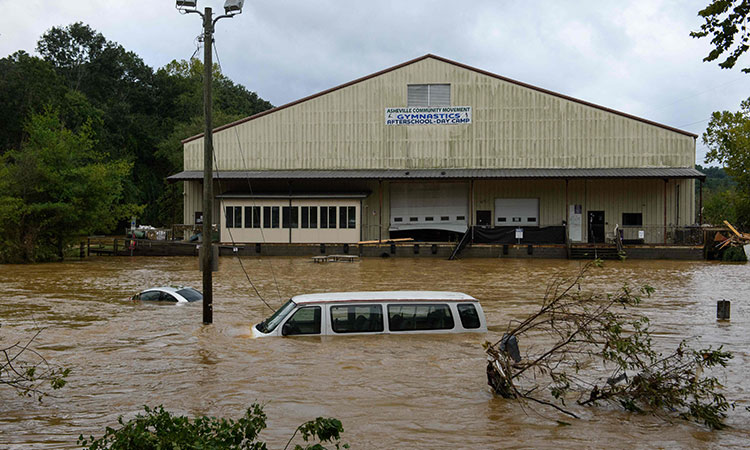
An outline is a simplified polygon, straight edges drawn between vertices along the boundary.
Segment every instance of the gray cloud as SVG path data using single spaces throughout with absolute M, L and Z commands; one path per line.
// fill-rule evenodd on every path
M 225 73 L 277 106 L 428 53 L 432 53 L 521 81 L 701 134 L 713 110 L 737 110 L 740 101 L 750 94 L 750 75 L 742 75 L 738 70 L 724 71 L 701 61 L 708 50 L 708 42 L 690 38 L 688 33 L 701 23 L 696 14 L 708 0 L 640 0 L 628 2 L 490 1 L 482 0 L 460 3 L 441 0 L 350 2 L 288 0 L 275 2 L 247 1 L 242 15 L 218 23 L 216 37 L 218 55 Z M 171 1 L 98 2 L 91 0 L 13 2 L 2 0 L 0 4 L 0 57 L 21 49 L 32 52 L 40 35 L 50 27 L 82 21 L 141 56 L 148 64 L 159 68 L 173 59 L 187 59 L 195 50 L 195 37 L 201 32 L 198 15 L 179 16 Z M 203 1 L 198 4 L 220 10 L 222 1 Z M 697 161 L 702 163 L 704 148 L 699 144 Z

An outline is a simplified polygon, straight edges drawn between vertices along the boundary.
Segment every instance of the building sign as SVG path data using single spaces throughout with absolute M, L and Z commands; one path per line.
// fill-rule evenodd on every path
M 456 107 L 417 107 L 395 108 L 386 108 L 385 113 L 385 125 L 440 125 L 467 124 L 471 123 L 472 111 L 472 106 L 460 106 Z

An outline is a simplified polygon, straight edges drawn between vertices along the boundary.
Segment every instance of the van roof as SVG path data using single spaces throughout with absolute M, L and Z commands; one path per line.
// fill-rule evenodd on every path
M 363 301 L 477 301 L 474 297 L 460 292 L 436 291 L 371 291 L 367 292 L 345 292 L 327 293 L 307 294 L 294 296 L 291 300 L 297 304 Z

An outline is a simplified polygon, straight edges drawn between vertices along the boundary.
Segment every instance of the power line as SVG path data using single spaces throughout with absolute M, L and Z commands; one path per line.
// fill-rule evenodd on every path
M 682 98 L 671 103 L 667 104 L 654 108 L 649 111 L 653 112 L 658 111 L 670 107 L 682 102 L 702 95 L 706 93 L 714 91 L 720 88 L 737 82 L 742 80 L 746 80 L 749 78 L 747 76 L 743 76 L 713 87 L 711 88 L 686 97 Z

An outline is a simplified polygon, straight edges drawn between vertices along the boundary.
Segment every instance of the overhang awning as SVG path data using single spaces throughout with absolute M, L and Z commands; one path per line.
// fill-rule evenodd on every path
M 213 171 L 213 178 L 224 180 L 280 180 L 296 180 L 305 179 L 324 180 L 341 179 L 398 180 L 421 179 L 576 179 L 640 179 L 649 178 L 672 179 L 696 179 L 705 180 L 706 176 L 694 168 L 559 168 L 549 168 L 545 169 L 449 169 L 349 170 L 288 170 L 246 171 Z M 170 176 L 166 179 L 173 182 L 180 181 L 203 180 L 203 171 L 185 171 Z

